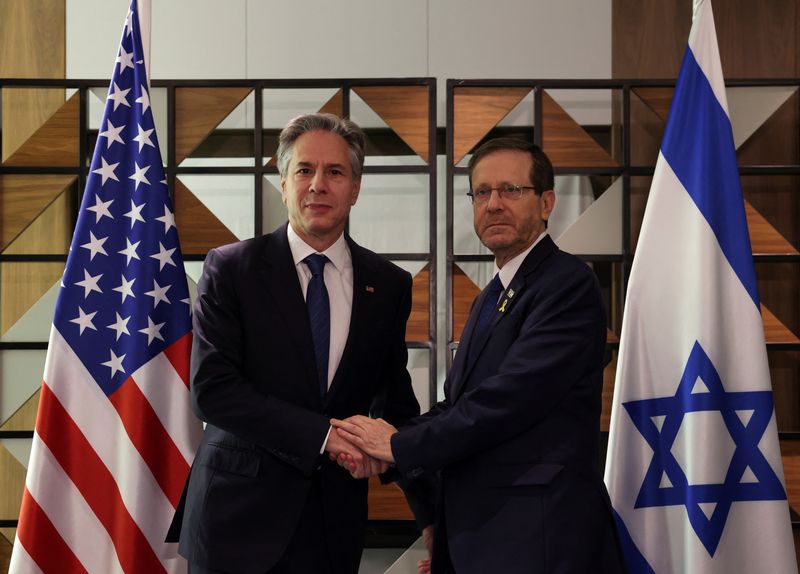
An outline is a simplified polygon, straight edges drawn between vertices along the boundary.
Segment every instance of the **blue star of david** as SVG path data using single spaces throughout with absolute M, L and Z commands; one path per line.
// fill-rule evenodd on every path
M 653 450 L 653 457 L 633 507 L 639 508 L 682 505 L 686 507 L 689 520 L 697 536 L 712 558 L 718 546 L 733 502 L 748 501 L 785 500 L 786 494 L 778 477 L 757 446 L 773 414 L 773 400 L 771 391 L 726 392 L 715 367 L 699 343 L 695 342 L 674 396 L 627 402 L 623 405 L 637 428 Z M 735 445 L 735 449 L 723 483 L 689 485 L 686 475 L 671 451 L 686 413 L 718 410 Z M 711 516 L 707 517 L 699 505 L 708 502 L 717 503 Z M 705 383 L 708 392 L 691 392 L 698 377 Z M 740 482 L 748 466 L 758 482 Z M 746 425 L 738 416 L 737 411 L 754 411 Z M 652 417 L 665 416 L 660 431 Z M 661 486 L 664 473 L 672 486 Z

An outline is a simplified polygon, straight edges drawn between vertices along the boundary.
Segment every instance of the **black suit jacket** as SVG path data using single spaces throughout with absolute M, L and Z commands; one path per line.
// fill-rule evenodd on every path
M 476 299 L 445 387 L 445 400 L 391 438 L 397 468 L 404 477 L 422 479 L 438 471 L 440 484 L 434 544 L 434 572 L 445 572 L 454 567 L 459 574 L 501 572 L 505 574 L 615 572 L 623 570 L 608 497 L 598 469 L 598 444 L 606 322 L 598 284 L 591 270 L 576 257 L 560 251 L 547 235 L 529 253 L 499 302 L 489 327 L 483 337 L 473 340 L 472 331 L 487 290 Z
M 310 323 L 284 226 L 272 234 L 214 249 L 206 259 L 194 313 L 194 334 L 191 369 L 191 394 L 196 414 L 207 423 L 204 438 L 195 459 L 185 493 L 179 551 L 191 562 L 207 569 L 246 573 L 267 571 L 281 557 L 296 527 L 314 476 L 322 496 L 327 540 L 308 540 L 308 544 L 326 544 L 337 572 L 356 573 L 359 563 L 367 514 L 367 480 L 353 480 L 348 473 L 319 453 L 328 431 L 330 418 L 372 413 L 399 424 L 420 413 L 406 369 L 405 329 L 411 303 L 411 275 L 347 238 L 353 262 L 353 299 L 350 329 L 344 353 L 324 402 L 319 394 Z

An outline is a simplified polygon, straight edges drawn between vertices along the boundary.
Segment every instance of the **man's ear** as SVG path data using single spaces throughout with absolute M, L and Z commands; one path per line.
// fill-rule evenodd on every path
M 282 177 L 280 177 L 280 188 L 281 198 L 284 205 L 288 204 L 287 203 L 286 192 L 285 185 L 286 187 L 286 180 Z
M 543 191 L 540 197 L 541 201 L 541 215 L 543 220 L 548 220 L 555 206 L 556 200 L 555 192 L 553 190 Z
M 361 179 L 359 179 L 354 182 L 354 187 L 351 198 L 350 204 L 353 206 L 356 204 L 360 191 L 361 185 Z

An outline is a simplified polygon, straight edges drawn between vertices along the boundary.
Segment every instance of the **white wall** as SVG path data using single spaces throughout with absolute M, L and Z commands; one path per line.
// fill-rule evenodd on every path
M 306 78 L 433 77 L 439 78 L 439 126 L 444 124 L 445 79 L 450 78 L 609 78 L 611 74 L 611 0 L 297 0 L 278 2 L 271 0 L 153 0 L 151 74 L 153 79 Z M 66 0 L 67 28 L 67 78 L 109 78 L 129 0 Z M 607 105 L 594 103 L 607 101 L 607 94 L 589 97 L 567 94 L 573 115 L 583 123 L 607 122 Z

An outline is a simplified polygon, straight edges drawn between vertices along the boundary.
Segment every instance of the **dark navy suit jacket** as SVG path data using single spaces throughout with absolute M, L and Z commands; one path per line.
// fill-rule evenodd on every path
M 353 298 L 350 328 L 344 353 L 324 402 L 320 396 L 310 327 L 306 308 L 284 226 L 272 234 L 214 249 L 207 256 L 195 308 L 190 392 L 196 414 L 208 423 L 175 521 L 182 521 L 179 550 L 190 562 L 209 570 L 243 573 L 268 571 L 283 554 L 298 521 L 315 474 L 321 492 L 327 540 L 308 540 L 308 544 L 326 544 L 337 573 L 353 573 L 358 570 L 367 515 L 367 480 L 355 480 L 319 452 L 329 428 L 329 418 L 371 413 L 399 424 L 420 413 L 406 368 L 405 328 L 411 305 L 411 275 L 347 238 L 353 262 Z
M 490 325 L 483 337 L 473 340 L 472 331 L 487 290 L 476 299 L 445 386 L 445 400 L 391 437 L 397 471 L 406 479 L 421 480 L 438 473 L 439 485 L 434 542 L 434 572 L 476 573 L 499 572 L 506 574 L 620 572 L 623 568 L 608 497 L 598 469 L 598 439 L 607 323 L 595 274 L 576 257 L 560 251 L 547 235 L 531 250 L 500 300 Z

